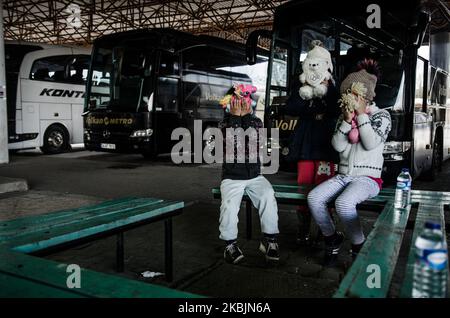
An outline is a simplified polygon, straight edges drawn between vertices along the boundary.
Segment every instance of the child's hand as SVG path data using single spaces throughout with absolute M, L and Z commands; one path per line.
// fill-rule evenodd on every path
M 345 110 L 343 110 L 344 119 L 346 122 L 350 124 L 351 123 L 354 116 L 354 112 L 349 112 Z
M 241 111 L 242 109 L 240 101 L 241 103 L 241 101 L 235 98 L 232 98 L 230 105 L 230 113 L 235 116 L 241 116 Z
M 244 99 L 242 99 L 240 100 L 241 104 L 241 116 L 246 116 L 244 115 L 250 114 L 252 113 L 252 109 L 250 104 Z
M 359 96 L 358 96 L 356 100 L 355 110 L 357 115 L 360 115 L 366 113 L 367 103 L 365 99 L 363 97 Z

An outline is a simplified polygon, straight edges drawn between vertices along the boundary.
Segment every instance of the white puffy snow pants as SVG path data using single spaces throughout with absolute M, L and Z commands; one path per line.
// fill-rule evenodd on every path
M 226 179 L 222 181 L 220 186 L 222 199 L 220 210 L 219 228 L 220 232 L 220 239 L 228 241 L 236 240 L 238 235 L 238 214 L 240 209 L 242 198 L 245 192 L 249 196 L 256 209 L 258 209 L 261 223 L 261 231 L 265 234 L 278 234 L 278 209 L 276 200 L 274 195 L 274 191 L 269 181 L 264 176 L 259 176 L 249 180 L 236 180 Z

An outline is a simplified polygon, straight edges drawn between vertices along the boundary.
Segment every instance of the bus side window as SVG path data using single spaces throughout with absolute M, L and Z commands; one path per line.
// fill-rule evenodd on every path
M 67 61 L 71 56 L 64 55 L 62 56 L 54 56 L 38 59 L 34 61 L 30 75 L 30 79 L 43 81 L 62 82 L 66 82 L 65 76 L 65 72 Z
M 160 61 L 159 76 L 168 76 L 175 75 L 175 76 L 179 75 L 179 65 L 178 56 L 174 56 L 173 54 L 166 52 L 162 51 Z
M 159 72 L 157 88 L 157 107 L 161 107 L 163 111 L 168 112 L 178 112 L 178 85 L 179 81 L 178 77 L 179 73 L 179 67 L 178 56 L 172 54 L 168 52 L 162 51 L 160 57 Z
M 75 56 L 71 59 L 70 60 L 68 64 L 68 82 L 76 84 L 80 84 L 83 85 L 86 83 L 88 70 L 89 70 L 90 57 L 87 55 L 78 55 L 80 56 Z
M 417 112 L 421 112 L 423 111 L 424 101 L 424 91 L 425 85 L 424 87 L 425 79 L 425 61 L 419 58 L 417 60 L 416 70 L 415 91 L 415 95 L 414 110 Z
M 182 75 L 183 77 L 183 107 L 185 111 L 187 110 L 191 111 L 199 107 L 202 99 L 206 96 L 210 94 L 207 71 L 208 70 L 206 58 L 209 56 L 210 48 L 207 46 L 194 46 L 184 51 L 182 55 L 183 69 Z
M 210 53 L 210 48 L 206 46 L 196 46 L 198 47 L 193 47 L 187 50 L 183 54 L 183 69 L 186 70 L 205 71 L 208 69 L 206 60 Z
M 450 99 L 449 90 L 449 85 L 450 79 L 449 75 L 445 73 L 441 70 L 439 70 L 432 66 L 431 70 L 429 94 L 431 104 L 436 105 L 445 106 L 445 105 L 449 106 L 447 101 Z

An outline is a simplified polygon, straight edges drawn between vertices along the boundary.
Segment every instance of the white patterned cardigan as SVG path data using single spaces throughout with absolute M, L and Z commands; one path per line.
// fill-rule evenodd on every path
M 340 158 L 339 169 L 340 174 L 355 176 L 366 176 L 380 179 L 384 161 L 383 155 L 384 145 L 391 129 L 391 118 L 388 111 L 379 109 L 374 103 L 369 107 L 369 114 L 362 114 L 357 116 L 357 120 L 360 137 L 359 143 L 351 144 L 348 139 L 348 135 L 351 129 L 351 125 L 344 120 L 342 116 L 338 121 L 332 140 L 332 144 L 334 148 L 339 154 Z

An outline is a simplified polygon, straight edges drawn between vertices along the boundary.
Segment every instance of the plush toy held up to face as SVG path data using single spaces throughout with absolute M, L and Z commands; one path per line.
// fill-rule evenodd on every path
M 225 112 L 230 112 L 231 102 L 237 99 L 244 99 L 249 106 L 250 104 L 253 110 L 256 106 L 257 102 L 255 100 L 252 95 L 256 93 L 257 89 L 255 86 L 248 84 L 233 84 L 233 86 L 224 97 L 220 102 L 221 107 L 227 111 Z
M 309 100 L 316 97 L 320 98 L 326 95 L 328 87 L 322 82 L 332 79 L 332 75 L 333 67 L 330 53 L 323 47 L 321 42 L 316 40 L 310 44 L 314 47 L 308 52 L 307 56 L 302 65 L 303 72 L 300 76 L 300 81 L 302 85 L 299 91 L 300 97 L 306 100 Z
M 358 98 L 366 98 L 367 89 L 363 83 L 359 82 L 355 82 L 351 84 L 351 87 L 346 92 L 341 95 L 341 99 L 338 101 L 342 110 L 349 113 L 353 114 L 351 125 L 352 127 L 349 133 L 348 138 L 350 143 L 354 144 L 359 142 L 359 134 L 358 125 L 355 112 L 356 108 L 359 107 Z M 366 113 L 369 111 L 369 107 L 366 107 Z

